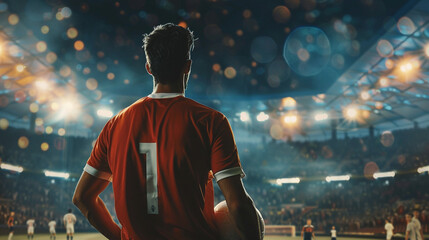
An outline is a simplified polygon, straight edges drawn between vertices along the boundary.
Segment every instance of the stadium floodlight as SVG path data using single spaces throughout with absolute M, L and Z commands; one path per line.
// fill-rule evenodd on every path
M 45 170 L 44 173 L 46 177 L 54 177 L 68 179 L 70 176 L 70 174 L 65 172 L 57 172 L 53 171 Z
M 257 121 L 261 122 L 265 121 L 269 119 L 269 115 L 263 112 L 260 112 L 257 116 Z
M 240 119 L 242 122 L 246 122 L 250 121 L 250 116 L 248 112 L 243 111 L 243 112 L 240 113 Z
M 12 164 L 1 163 L 0 166 L 1 169 L 12 171 L 20 173 L 24 171 L 23 167 L 19 166 L 11 165 Z
M 292 177 L 294 178 L 280 178 L 276 180 L 276 182 L 278 185 L 287 184 L 291 184 L 296 183 L 294 184 L 300 183 L 300 178 L 296 177 Z
M 429 164 L 428 166 L 420 167 L 417 169 L 417 172 L 420 173 L 429 172 Z
M 349 181 L 350 179 L 350 175 L 342 175 L 338 176 L 327 176 L 326 179 L 327 182 L 336 181 Z
M 97 115 L 101 117 L 107 118 L 111 118 L 113 116 L 113 112 L 109 109 L 103 108 L 97 110 Z
M 298 119 L 297 115 L 292 114 L 288 115 L 290 114 L 286 115 L 285 115 L 283 119 L 284 123 L 291 125 L 297 123 Z
M 357 119 L 358 115 L 359 112 L 357 107 L 353 105 L 351 105 L 346 107 L 344 113 L 344 117 L 348 120 L 353 120 Z
M 391 171 L 387 172 L 378 172 L 373 174 L 373 178 L 375 179 L 382 178 L 391 177 L 395 177 L 396 173 L 395 171 Z
M 49 89 L 50 87 L 50 85 L 48 81 L 44 79 L 40 79 L 36 81 L 35 84 L 35 85 L 37 88 L 38 89 L 42 91 L 45 91 Z

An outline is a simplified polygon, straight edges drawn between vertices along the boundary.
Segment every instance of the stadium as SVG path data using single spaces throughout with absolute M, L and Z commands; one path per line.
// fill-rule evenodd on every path
M 185 96 L 226 115 L 233 132 L 241 166 L 245 174 L 242 181 L 248 194 L 263 217 L 265 228 L 265 239 L 300 239 L 309 218 L 314 228 L 315 239 L 331 239 L 334 226 L 337 240 L 386 239 L 388 221 L 394 228 L 390 239 L 428 239 L 429 230 L 429 0 L 235 0 L 116 0 L 0 0 L 0 239 L 34 239 L 28 235 L 29 227 L 33 229 L 35 239 L 50 239 L 51 221 L 56 224 L 57 239 L 67 239 L 68 226 L 64 217 L 70 209 L 76 217 L 74 224 L 74 240 L 105 239 L 72 202 L 77 184 L 105 125 L 125 108 L 152 93 L 154 81 L 145 67 L 147 57 L 142 47 L 143 34 L 150 33 L 158 24 L 172 23 L 192 31 L 196 39 L 191 55 L 192 65 Z M 114 189 L 110 183 L 100 196 L 116 224 L 120 225 L 121 214 L 116 214 Z M 215 206 L 224 200 L 223 191 L 212 178 Z M 418 228 L 414 221 L 419 221 L 420 227 L 415 238 L 409 236 L 411 223 Z M 412 221 L 407 221 L 407 214 L 415 215 Z

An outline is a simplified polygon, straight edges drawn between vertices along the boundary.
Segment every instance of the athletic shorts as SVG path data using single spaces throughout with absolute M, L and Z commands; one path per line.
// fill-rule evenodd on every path
M 74 226 L 72 225 L 68 225 L 66 228 L 66 233 L 69 234 L 74 234 Z
M 336 237 L 331 237 L 331 240 L 336 240 Z
M 55 228 L 52 228 L 48 231 L 50 231 L 50 234 L 56 234 L 56 232 Z
M 14 231 L 14 227 L 12 226 L 10 226 L 9 229 L 9 233 Z
M 34 234 L 34 227 L 28 227 L 27 233 L 30 234 Z
M 393 234 L 387 234 L 386 237 L 387 240 L 391 240 L 393 236 Z

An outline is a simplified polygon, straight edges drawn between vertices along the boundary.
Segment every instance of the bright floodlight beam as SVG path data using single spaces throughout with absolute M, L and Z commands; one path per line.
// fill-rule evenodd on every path
M 49 89 L 50 87 L 50 85 L 47 81 L 43 79 L 40 79 L 35 82 L 35 86 L 40 90 L 45 91 Z
M 257 121 L 261 122 L 265 121 L 269 119 L 269 115 L 263 112 L 260 112 L 257 116 Z
M 45 169 L 44 173 L 46 177 L 52 177 L 68 179 L 70 176 L 70 174 L 65 172 L 58 172 L 46 170 Z
M 294 178 L 280 178 L 276 180 L 276 182 L 278 185 L 287 184 L 296 184 L 300 183 L 300 178 L 296 177 L 292 177 Z
M 428 172 L 429 174 L 429 164 L 428 166 L 420 167 L 417 169 L 417 172 L 420 173 Z
M 113 116 L 113 112 L 111 110 L 104 108 L 100 108 L 102 109 L 97 110 L 97 115 L 101 117 L 107 118 L 111 118 Z
M 350 175 L 342 175 L 338 176 L 327 176 L 326 179 L 327 182 L 336 181 L 349 181 L 350 179 Z
M 346 107 L 346 108 L 344 112 L 345 118 L 349 120 L 353 120 L 357 119 L 359 111 L 358 110 L 356 106 L 350 106 Z
M 0 166 L 1 169 L 12 171 L 20 173 L 24 171 L 23 167 L 9 164 L 3 163 L 1 163 Z
M 395 177 L 396 173 L 395 171 L 389 171 L 387 172 L 378 172 L 373 174 L 373 178 L 376 179 L 380 178 Z
M 240 113 L 240 119 L 242 122 L 246 122 L 250 121 L 250 116 L 248 112 L 243 111 L 243 112 Z

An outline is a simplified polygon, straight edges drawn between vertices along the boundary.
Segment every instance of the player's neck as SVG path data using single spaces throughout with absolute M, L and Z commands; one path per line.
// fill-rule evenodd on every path
M 153 93 L 184 93 L 184 89 L 183 86 L 178 85 L 164 84 L 159 83 L 155 85 L 154 84 Z

